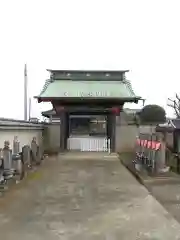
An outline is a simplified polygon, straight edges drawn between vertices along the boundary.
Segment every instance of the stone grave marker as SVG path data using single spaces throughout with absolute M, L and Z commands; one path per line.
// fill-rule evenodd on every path
M 39 165 L 41 163 L 40 150 L 38 145 L 37 144 L 36 139 L 34 136 L 33 139 L 31 143 L 31 149 L 32 157 L 32 161 L 37 165 Z
M 13 154 L 19 154 L 20 152 L 20 143 L 17 136 L 15 136 L 13 142 Z
M 5 141 L 4 143 L 4 147 L 2 151 L 3 159 L 3 164 L 4 178 L 7 180 L 13 177 L 15 170 L 14 172 L 13 165 L 12 155 L 12 151 L 9 147 L 10 145 L 9 141 Z
M 25 145 L 24 147 L 23 145 L 22 152 L 22 160 L 23 164 L 27 167 L 25 168 L 31 168 L 32 166 L 31 154 L 31 150 L 29 145 Z

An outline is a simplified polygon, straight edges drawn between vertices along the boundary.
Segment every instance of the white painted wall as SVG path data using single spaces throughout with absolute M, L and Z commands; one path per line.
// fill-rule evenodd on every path
M 37 141 L 37 143 L 41 145 L 42 143 L 42 139 L 43 125 L 41 124 L 36 124 L 23 121 L 12 120 L 8 119 L 0 119 L 0 148 L 3 148 L 4 146 L 4 141 L 9 141 L 10 143 L 11 149 L 13 146 L 13 141 L 15 136 L 17 136 L 18 140 L 20 143 L 20 148 L 21 148 L 25 145 L 30 145 L 33 138 L 34 137 L 36 137 Z

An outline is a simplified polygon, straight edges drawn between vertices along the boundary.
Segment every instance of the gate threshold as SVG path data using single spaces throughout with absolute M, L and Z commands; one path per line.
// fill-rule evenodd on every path
M 108 160 L 113 161 L 111 160 L 119 161 L 119 158 L 117 153 L 100 152 L 89 152 L 73 151 L 68 151 L 70 152 L 60 153 L 59 154 L 59 159 L 63 159 L 80 160 Z

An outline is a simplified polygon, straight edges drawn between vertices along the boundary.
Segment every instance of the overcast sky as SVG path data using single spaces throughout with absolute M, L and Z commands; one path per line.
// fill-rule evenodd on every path
M 28 64 L 29 96 L 37 95 L 40 91 L 47 76 L 46 68 L 63 69 L 129 69 L 128 78 L 132 81 L 133 87 L 136 93 L 147 99 L 147 104 L 152 103 L 159 104 L 166 108 L 169 115 L 173 114 L 166 106 L 168 97 L 173 97 L 175 92 L 179 92 L 180 78 L 180 32 L 179 28 L 180 20 L 180 0 L 170 0 L 97 0 L 48 0 L 0 0 L 0 84 L 0 117 L 23 118 L 23 79 L 24 63 Z M 33 100 L 32 109 L 32 116 L 40 116 L 40 111 L 49 108 Z

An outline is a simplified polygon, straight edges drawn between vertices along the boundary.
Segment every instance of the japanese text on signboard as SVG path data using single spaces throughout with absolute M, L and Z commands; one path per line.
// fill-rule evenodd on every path
M 110 96 L 110 93 L 108 92 L 77 92 L 76 96 L 79 97 L 106 97 Z M 65 93 L 64 91 L 64 96 L 69 97 L 73 94 L 66 92 Z

